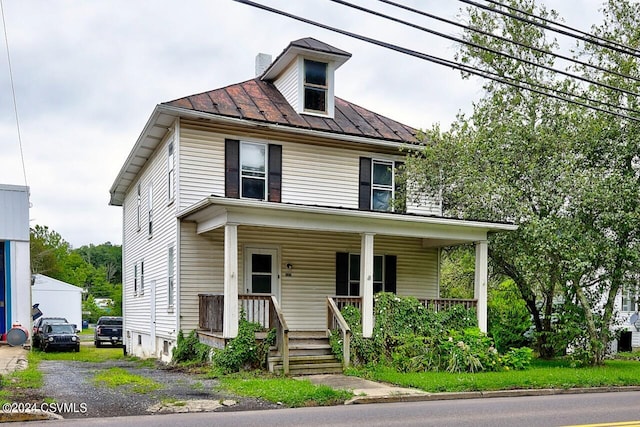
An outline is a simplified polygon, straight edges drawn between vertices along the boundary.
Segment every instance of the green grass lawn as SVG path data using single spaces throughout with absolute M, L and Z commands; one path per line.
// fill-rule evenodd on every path
M 284 377 L 275 377 L 267 374 L 263 375 L 246 373 L 221 376 L 220 381 L 220 388 L 238 395 L 259 398 L 275 403 L 281 403 L 290 407 L 323 406 L 340 404 L 352 397 L 354 393 L 344 390 L 336 390 L 328 386 L 312 384 L 308 379 L 295 379 Z
M 65 360 L 87 362 L 100 362 L 108 360 L 114 360 L 123 358 L 123 349 L 118 347 L 113 348 L 109 347 L 105 348 L 96 348 L 92 346 L 81 345 L 79 352 L 66 351 L 62 352 L 43 352 L 38 349 L 33 349 L 30 353 L 41 360 Z
M 536 360 L 530 369 L 521 371 L 511 371 L 455 374 L 446 372 L 400 373 L 390 368 L 380 367 L 369 369 L 350 369 L 347 374 L 407 387 L 417 388 L 429 392 L 452 392 L 551 388 L 564 389 L 580 387 L 623 386 L 640 386 L 640 362 L 634 361 L 613 360 L 607 361 L 603 367 L 571 368 L 567 362 L 561 361 L 548 361 Z

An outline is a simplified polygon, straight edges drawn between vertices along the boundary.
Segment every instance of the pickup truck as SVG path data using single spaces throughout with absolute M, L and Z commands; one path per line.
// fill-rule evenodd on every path
M 95 328 L 94 339 L 94 343 L 97 348 L 101 347 L 103 343 L 108 343 L 114 346 L 117 345 L 122 345 L 123 341 L 123 337 L 122 324 L 123 324 L 122 317 L 110 316 L 104 316 L 99 318 Z

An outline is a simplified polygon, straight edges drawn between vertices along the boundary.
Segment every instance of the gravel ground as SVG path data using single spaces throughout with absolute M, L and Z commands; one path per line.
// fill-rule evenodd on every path
M 218 385 L 216 380 L 202 378 L 196 375 L 163 367 L 149 368 L 130 361 L 108 361 L 100 363 L 75 362 L 71 361 L 41 361 L 40 368 L 44 375 L 44 385 L 40 392 L 42 398 L 53 399 L 58 403 L 71 405 L 77 410 L 61 414 L 64 418 L 103 417 L 151 414 L 158 411 L 158 404 L 173 400 L 184 402 L 211 402 L 212 406 L 204 410 L 231 411 L 265 409 L 273 409 L 281 406 L 255 399 L 239 397 L 221 393 L 214 388 Z M 144 394 L 133 392 L 125 387 L 111 388 L 94 384 L 93 377 L 100 371 L 113 367 L 123 368 L 134 374 L 150 378 L 163 385 L 157 390 Z M 181 404 L 167 411 L 188 411 L 189 405 Z M 203 410 L 201 403 L 195 410 Z

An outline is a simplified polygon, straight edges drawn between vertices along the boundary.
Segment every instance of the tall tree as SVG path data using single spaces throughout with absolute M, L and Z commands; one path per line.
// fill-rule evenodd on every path
M 423 193 L 443 196 L 445 214 L 465 218 L 516 222 L 520 228 L 514 232 L 490 236 L 490 258 L 497 271 L 512 279 L 533 318 L 536 334 L 536 348 L 542 357 L 553 357 L 566 343 L 555 342 L 560 325 L 553 320 L 556 307 L 572 302 L 563 295 L 564 278 L 560 266 L 564 248 L 560 238 L 564 223 L 555 219 L 563 217 L 574 183 L 572 176 L 579 160 L 570 146 L 577 129 L 567 125 L 567 117 L 573 114 L 571 106 L 549 97 L 488 80 L 484 86 L 485 96 L 476 103 L 471 117 L 459 116 L 449 131 L 443 132 L 437 127 L 425 134 L 425 149 L 406 162 L 413 185 Z M 559 80 L 549 71 L 531 64 L 539 64 L 549 67 L 554 64 L 554 57 L 543 53 L 557 49 L 557 41 L 548 39 L 545 31 L 536 26 L 476 8 L 468 8 L 467 13 L 470 26 L 504 38 L 500 40 L 470 30 L 463 36 L 474 45 L 465 45 L 460 48 L 458 59 L 473 66 L 503 76 L 507 76 L 523 85 L 543 84 L 549 87 L 566 89 L 570 84 Z M 512 0 L 506 3 L 542 17 L 554 19 L 558 16 L 529 0 L 519 1 Z M 536 48 L 529 49 L 515 46 L 504 39 L 513 40 Z M 481 49 L 476 46 L 486 46 L 494 52 Z M 505 52 L 508 57 L 495 52 Z

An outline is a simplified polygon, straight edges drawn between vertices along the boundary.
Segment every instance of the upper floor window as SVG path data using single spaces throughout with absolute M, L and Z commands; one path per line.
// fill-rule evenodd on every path
M 327 63 L 320 62 L 304 59 L 304 110 L 327 113 L 327 95 L 328 91 L 327 74 Z
M 141 228 L 141 185 L 142 184 L 138 183 L 137 188 L 137 228 L 139 232 Z
M 405 203 L 405 188 L 403 180 L 398 177 L 402 170 L 403 163 L 390 160 L 376 160 L 366 157 L 361 157 L 360 160 L 358 208 L 361 210 L 367 210 L 387 212 L 404 212 L 406 208 Z
M 267 169 L 267 156 L 265 144 L 242 142 L 240 152 L 241 176 L 241 197 L 264 200 L 266 195 Z
M 150 183 L 148 187 L 148 234 L 150 237 L 153 233 L 153 187 L 151 183 Z
M 168 190 L 168 200 L 172 201 L 174 198 L 175 178 L 174 169 L 175 160 L 174 162 L 174 145 L 172 141 L 168 147 L 168 157 L 167 168 Z
M 393 162 L 381 161 L 373 160 L 372 165 L 372 176 L 371 180 L 372 184 L 371 189 L 371 209 L 375 211 L 392 211 L 394 196 L 394 167 Z

